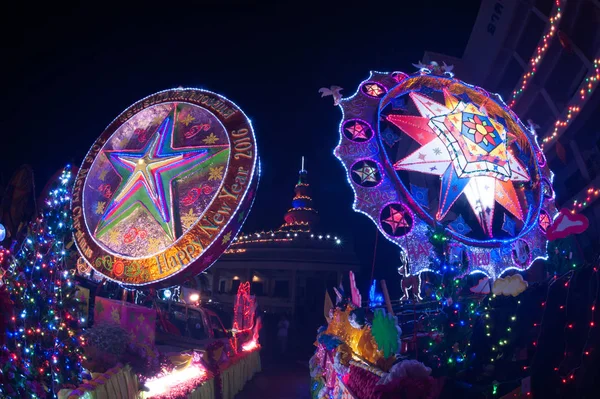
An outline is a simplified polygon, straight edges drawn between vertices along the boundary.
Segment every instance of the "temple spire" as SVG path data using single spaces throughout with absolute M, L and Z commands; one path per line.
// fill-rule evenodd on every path
M 286 230 L 309 231 L 318 221 L 317 211 L 312 206 L 312 199 L 310 195 L 310 187 L 307 180 L 307 172 L 305 168 L 305 159 L 303 155 L 301 162 L 301 169 L 299 172 L 298 182 L 294 189 L 295 195 L 292 201 L 292 207 L 286 213 L 284 217 L 285 223 L 280 227 Z

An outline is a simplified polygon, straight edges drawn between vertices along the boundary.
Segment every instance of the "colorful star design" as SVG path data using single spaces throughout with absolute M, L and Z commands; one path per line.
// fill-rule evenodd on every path
M 147 252 L 153 254 L 157 252 L 158 252 L 161 247 L 161 243 L 159 239 L 153 237 L 149 237 L 147 243 Z
M 402 96 L 401 98 L 396 98 L 391 101 L 393 109 L 396 110 L 406 110 L 406 105 L 405 100 Z
M 383 89 L 378 85 L 376 84 L 366 84 L 364 87 L 366 93 L 371 96 L 376 97 L 378 97 L 384 93 Z
M 377 175 L 378 171 L 377 167 L 370 166 L 367 162 L 363 162 L 360 168 L 353 170 L 353 173 L 357 175 L 360 179 L 360 183 L 363 184 L 366 182 L 378 183 Z
M 209 135 L 202 140 L 204 144 L 210 145 L 214 144 L 219 141 L 219 139 L 212 131 Z
M 509 234 L 509 235 L 514 236 L 515 234 L 516 223 L 515 222 L 511 217 L 505 214 L 504 215 L 504 219 L 502 227 L 502 230 Z
M 222 243 L 223 245 L 227 244 L 231 239 L 231 231 L 229 231 L 229 232 L 224 235 L 223 234 Z
M 183 115 L 180 119 L 180 122 L 186 126 L 189 126 L 195 119 L 192 115 L 188 114 L 184 116 Z
M 552 223 L 551 219 L 547 212 L 543 211 L 540 213 L 539 220 L 539 225 L 542 231 L 545 233 Z
M 389 207 L 390 212 L 390 216 L 382 221 L 387 224 L 392 228 L 392 234 L 395 234 L 397 229 L 401 227 L 408 228 L 409 225 L 405 218 L 404 212 L 395 208 L 393 205 Z
M 209 175 L 208 180 L 218 180 L 222 179 L 223 175 L 224 166 L 218 166 L 216 167 L 211 167 L 209 170 Z
M 363 124 L 359 122 L 355 122 L 352 126 L 346 128 L 346 129 L 351 135 L 353 140 L 359 139 L 363 139 L 365 140 L 369 138 L 367 135 L 369 128 L 367 127 Z
M 392 129 L 388 127 L 381 134 L 382 138 L 389 147 L 392 147 L 396 142 L 400 140 L 400 138 Z
M 104 201 L 98 201 L 96 204 L 94 211 L 96 214 L 100 215 L 104 213 L 105 212 L 106 202 Z
M 467 127 L 469 132 L 473 134 L 475 139 L 475 143 L 479 143 L 483 142 L 485 144 L 491 143 L 492 145 L 496 145 L 496 139 L 495 128 L 485 119 L 482 121 L 478 115 L 471 115 L 467 121 L 463 123 L 465 127 Z
M 428 191 L 428 189 L 417 186 L 411 183 L 410 186 L 410 190 L 412 195 L 414 199 L 417 203 L 425 208 L 429 208 Z
M 421 146 L 416 151 L 395 163 L 395 169 L 437 175 L 441 177 L 440 204 L 435 218 L 442 220 L 460 195 L 464 193 L 486 234 L 492 237 L 492 224 L 496 201 L 518 219 L 523 220 L 522 209 L 513 182 L 525 182 L 531 180 L 526 170 L 507 148 L 507 134 L 503 126 L 473 104 L 465 102 L 465 98 L 457 98 L 444 89 L 445 104 L 439 103 L 419 93 L 411 92 L 410 97 L 421 116 L 413 116 L 390 114 L 385 119 L 399 128 Z
M 143 148 L 139 150 L 108 150 L 104 151 L 112 167 L 121 178 L 121 182 L 110 198 L 110 202 L 96 228 L 96 236 L 101 237 L 137 209 L 141 207 L 151 215 L 171 241 L 175 240 L 175 214 L 172 202 L 173 194 L 173 181 L 181 176 L 203 169 L 213 160 L 221 160 L 228 155 L 227 146 L 173 148 L 173 137 L 175 133 L 178 109 L 176 105 L 171 112 L 166 116 Z
M 119 310 L 117 307 L 113 307 L 111 313 L 111 317 L 114 323 L 115 322 L 116 324 L 120 324 L 121 320 L 120 319 L 120 315 Z
M 451 228 L 458 233 L 463 235 L 467 235 L 468 233 L 472 231 L 472 230 L 465 221 L 461 214 L 455 220 L 450 223 L 449 224 L 450 229 Z
M 150 126 L 159 125 L 163 122 L 164 118 L 163 116 L 158 115 L 154 117 L 150 123 Z
M 189 229 L 195 222 L 198 218 L 198 216 L 194 213 L 194 209 L 190 208 L 187 213 L 184 213 L 181 217 L 181 222 L 184 228 Z
M 114 230 L 110 230 L 108 234 L 108 242 L 113 245 L 119 243 L 120 241 L 120 235 L 119 231 L 112 229 Z

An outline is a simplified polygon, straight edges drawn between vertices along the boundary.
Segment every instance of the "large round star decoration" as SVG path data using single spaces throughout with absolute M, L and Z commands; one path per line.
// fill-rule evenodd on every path
M 250 122 L 238 107 L 227 99 L 210 92 L 194 89 L 177 89 L 155 94 L 131 106 L 109 126 L 96 142 L 86 157 L 76 179 L 73 197 L 73 207 L 76 244 L 83 258 L 96 272 L 125 285 L 165 284 L 194 275 L 207 268 L 224 251 L 240 228 L 252 201 L 258 177 L 256 147 Z
M 503 102 L 500 97 L 460 81 L 444 69 L 424 68 L 412 76 L 402 73 L 374 73 L 360 85 L 355 95 L 338 102 L 344 113 L 340 128 L 340 141 L 334 153 L 346 168 L 355 194 L 354 209 L 369 216 L 388 239 L 398 245 L 408 261 L 411 274 L 437 270 L 433 266 L 431 236 L 442 229 L 448 238 L 446 253 L 458 258 L 457 251 L 464 251 L 469 264 L 465 273 L 482 272 L 492 278 L 498 277 L 508 269 L 527 269 L 534 260 L 547 257 L 545 230 L 557 212 L 551 187 L 552 176 L 535 136 Z

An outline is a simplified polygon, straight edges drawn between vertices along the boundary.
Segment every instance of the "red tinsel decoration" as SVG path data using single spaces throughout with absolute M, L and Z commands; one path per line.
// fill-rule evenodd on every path
M 6 334 L 7 328 L 10 318 L 13 314 L 13 303 L 10 298 L 10 296 L 5 286 L 1 286 L 0 289 L 0 309 L 2 309 L 0 316 L 0 346 L 3 346 L 6 342 Z
M 376 392 L 375 388 L 377 383 L 380 379 L 380 377 L 366 370 L 351 364 L 348 381 L 348 387 L 353 394 L 359 399 L 380 399 L 382 394 L 381 392 Z

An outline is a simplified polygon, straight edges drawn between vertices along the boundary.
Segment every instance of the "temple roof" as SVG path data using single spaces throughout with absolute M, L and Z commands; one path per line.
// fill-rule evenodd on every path
M 300 231 L 309 232 L 315 227 L 319 220 L 318 213 L 313 207 L 313 199 L 312 201 L 310 186 L 308 182 L 308 173 L 304 166 L 304 157 L 302 157 L 302 166 L 299 172 L 298 181 L 294 189 L 294 196 L 292 200 L 292 207 L 288 210 L 284 216 L 285 223 L 280 227 L 281 230 L 290 231 Z

